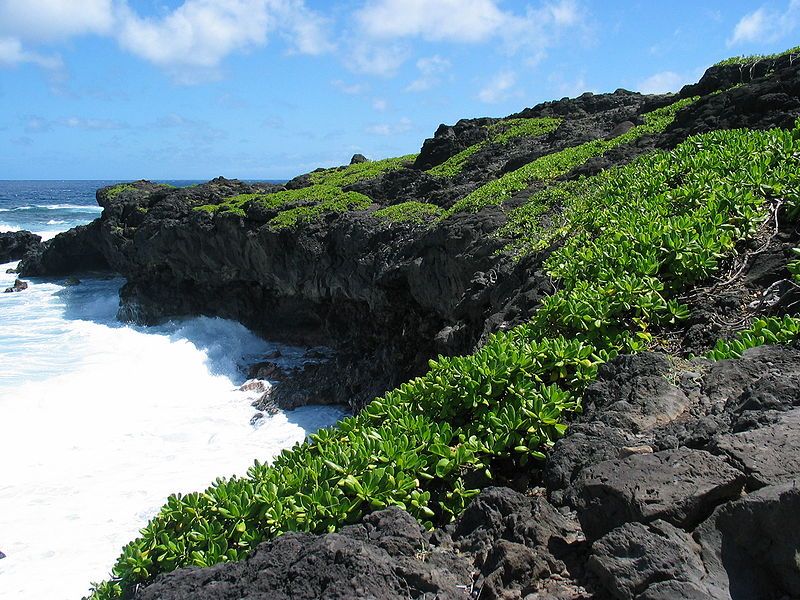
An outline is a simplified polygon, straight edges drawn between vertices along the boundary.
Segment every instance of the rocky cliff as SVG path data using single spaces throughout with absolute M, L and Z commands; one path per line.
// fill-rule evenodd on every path
M 332 346 L 336 358 L 277 390 L 276 400 L 283 406 L 325 402 L 347 403 L 357 409 L 380 393 L 425 370 L 429 357 L 469 352 L 491 332 L 526 321 L 552 286 L 540 271 L 547 250 L 515 260 L 502 250 L 509 241 L 503 231 L 509 212 L 542 186 L 538 181 L 522 188 L 504 203 L 475 212 L 453 212 L 453 205 L 486 183 L 542 157 L 599 140 L 615 138 L 643 121 L 643 115 L 680 99 L 702 94 L 699 100 L 677 112 L 675 119 L 663 132 L 645 134 L 577 164 L 558 178 L 570 179 L 621 164 L 656 148 L 671 148 L 691 135 L 719 128 L 790 126 L 800 114 L 798 66 L 785 57 L 761 62 L 748 69 L 733 65 L 711 68 L 697 85 L 687 87 L 677 96 L 645 96 L 623 90 L 545 103 L 502 119 L 471 119 L 440 127 L 413 161 L 370 177 L 353 179 L 341 188 L 367 198 L 360 210 L 330 211 L 293 227 L 275 228 L 270 223 L 277 213 L 252 200 L 236 210 L 196 210 L 200 207 L 224 206 L 227 198 L 266 195 L 283 189 L 312 190 L 315 173 L 299 177 L 282 187 L 218 179 L 193 188 L 175 189 L 142 181 L 97 191 L 97 200 L 104 210 L 99 220 L 59 236 L 28 256 L 20 268 L 24 275 L 60 275 L 82 269 L 110 268 L 129 279 L 121 294 L 121 317 L 147 323 L 171 316 L 202 313 L 237 319 L 270 338 Z M 505 123 L 558 119 L 558 127 L 543 135 L 521 135 L 502 143 L 491 138 Z M 437 214 L 450 210 L 446 217 L 421 221 L 379 217 L 383 210 L 423 199 Z M 448 177 L 435 172 L 435 168 L 469 150 L 476 150 Z

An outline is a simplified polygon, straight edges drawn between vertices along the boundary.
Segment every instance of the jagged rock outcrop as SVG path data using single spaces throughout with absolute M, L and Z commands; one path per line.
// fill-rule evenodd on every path
M 38 247 L 41 242 L 41 237 L 28 231 L 22 230 L 23 231 L 5 232 L 0 232 L 0 263 L 4 263 L 19 260 L 27 253 Z

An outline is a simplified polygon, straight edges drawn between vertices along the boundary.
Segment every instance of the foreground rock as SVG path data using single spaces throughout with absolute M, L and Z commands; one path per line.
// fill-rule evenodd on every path
M 41 237 L 30 232 L 23 230 L 24 231 L 6 232 L 0 232 L 0 263 L 5 263 L 22 259 L 25 254 L 37 248 L 41 242 Z
M 4 290 L 4 293 L 11 293 L 25 291 L 28 287 L 28 282 L 20 280 L 21 279 L 16 279 L 13 286 L 9 287 Z
M 319 536 L 291 533 L 261 545 L 246 561 L 204 569 L 184 569 L 162 576 L 135 596 L 136 600 L 155 600 L 245 598 L 256 600 L 315 600 L 319 598 L 397 600 L 436 598 L 444 600 L 469 598 L 480 592 L 480 597 L 490 599 L 521 597 L 562 583 L 568 567 L 559 557 L 566 557 L 579 535 L 571 522 L 541 498 L 532 499 L 505 488 L 489 488 L 482 493 L 463 516 L 446 531 L 425 532 L 411 516 L 399 509 L 393 508 L 371 514 L 361 524 L 345 527 L 338 533 Z

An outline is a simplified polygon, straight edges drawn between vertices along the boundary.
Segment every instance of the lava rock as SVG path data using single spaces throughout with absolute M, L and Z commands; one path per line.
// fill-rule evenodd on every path
M 265 361 L 253 365 L 249 368 L 247 376 L 250 379 L 276 381 L 282 381 L 286 379 L 287 375 L 284 369 L 276 363 L 269 361 Z
M 363 154 L 357 153 L 352 156 L 352 157 L 349 164 L 351 165 L 369 162 L 369 161 Z
M 719 503 L 739 497 L 746 480 L 743 473 L 727 464 L 724 460 L 705 451 L 680 448 L 651 454 L 634 455 L 622 460 L 610 460 L 586 469 L 576 483 L 578 517 L 588 539 L 597 539 L 609 531 L 627 522 L 648 522 L 661 519 L 683 528 L 691 527 L 704 520 Z
M 655 521 L 649 524 L 637 523 L 627 523 L 613 530 L 595 542 L 588 563 L 588 568 L 614 597 L 620 600 L 631 600 L 641 597 L 653 583 L 668 581 L 681 587 L 700 592 L 704 590 L 705 569 L 699 554 L 699 548 L 690 535 L 664 521 Z M 676 594 L 671 598 L 684 598 L 673 588 Z
M 719 506 L 710 518 L 693 533 L 701 548 L 701 555 L 708 574 L 707 586 L 714 598 L 800 598 L 800 571 L 797 560 L 800 550 L 800 489 L 795 482 L 763 488 L 736 501 Z
M 28 282 L 18 279 L 16 279 L 13 286 L 5 289 L 3 293 L 9 293 L 20 292 L 28 288 Z
M 134 596 L 136 600 L 175 600 L 189 598 L 200 600 L 218 600 L 222 598 L 247 598 L 253 600 L 313 600 L 324 598 L 344 600 L 354 598 L 401 600 L 436 596 L 442 600 L 464 598 L 459 586 L 472 581 L 468 560 L 432 555 L 423 561 L 416 557 L 423 549 L 424 537 L 419 525 L 413 518 L 398 509 L 390 509 L 369 516 L 361 525 L 345 528 L 341 533 L 316 536 L 308 534 L 288 533 L 270 542 L 262 544 L 248 559 L 238 563 L 218 565 L 207 569 L 183 569 L 161 576 Z
M 22 229 L 22 231 L 6 232 L 0 232 L 0 263 L 4 263 L 22 259 L 25 254 L 37 248 L 41 242 L 41 237 L 30 232 Z
M 800 410 L 796 409 L 779 415 L 775 424 L 754 430 L 720 436 L 714 443 L 715 448 L 726 455 L 748 475 L 748 486 L 752 489 L 800 480 Z
M 268 384 L 262 380 L 254 379 L 250 379 L 243 384 L 239 388 L 240 391 L 251 392 L 256 392 L 262 394 L 268 390 Z

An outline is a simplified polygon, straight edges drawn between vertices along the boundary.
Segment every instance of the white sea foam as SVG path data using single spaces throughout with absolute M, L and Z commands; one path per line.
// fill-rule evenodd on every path
M 0 295 L 0 494 L 0 548 L 8 557 L 0 561 L 0 597 L 4 600 L 75 600 L 87 592 L 88 582 L 104 579 L 123 545 L 133 539 L 170 493 L 204 489 L 217 475 L 243 474 L 255 458 L 266 459 L 305 437 L 307 433 L 337 420 L 343 414 L 339 409 L 310 407 L 272 417 L 256 429 L 248 423 L 253 413 L 248 395 L 236 389 L 242 378 L 237 368 L 241 357 L 259 354 L 272 348 L 236 322 L 200 317 L 149 329 L 123 326 L 114 320 L 120 281 L 86 280 L 74 288 L 33 280 L 28 291 Z M 4 273 L 10 264 L 0 266 L 0 288 L 12 284 L 15 275 Z
M 102 212 L 102 207 L 95 205 L 86 205 L 64 204 L 50 204 L 48 205 L 38 205 L 32 208 L 42 208 L 50 210 L 67 210 L 87 212 Z
M 0 232 L 14 232 L 19 231 L 22 229 L 20 227 L 12 225 L 2 222 L 0 222 Z

